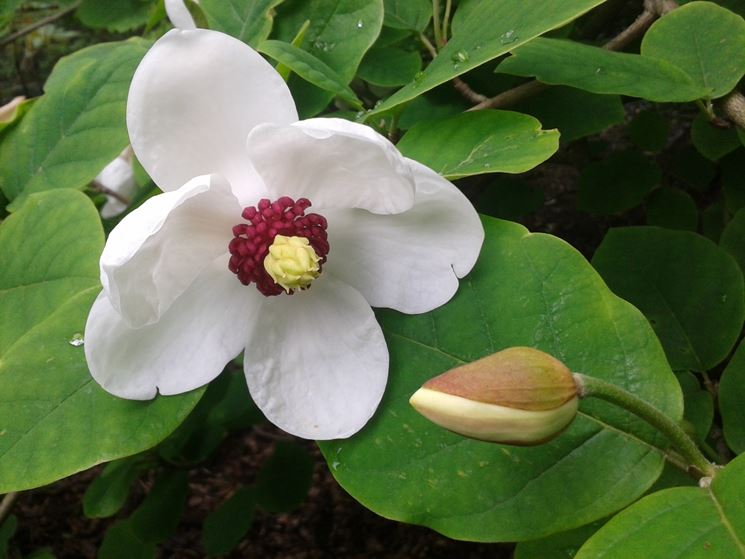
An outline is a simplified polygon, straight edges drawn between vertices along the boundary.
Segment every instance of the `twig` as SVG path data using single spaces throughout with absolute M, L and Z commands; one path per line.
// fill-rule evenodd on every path
M 475 91 L 465 82 L 460 77 L 456 77 L 452 79 L 454 87 L 465 99 L 472 103 L 482 103 L 490 98 Z
M 127 206 L 132 202 L 126 197 L 115 191 L 105 186 L 98 181 L 94 180 L 88 185 L 93 191 L 98 192 L 115 199 L 116 200 Z
M 616 51 L 623 48 L 643 34 L 658 17 L 678 7 L 676 0 L 645 0 L 644 10 L 631 25 L 622 31 L 603 45 L 604 49 Z M 536 80 L 532 80 L 487 99 L 468 109 L 469 111 L 503 107 L 512 105 L 543 90 L 548 86 Z
M 9 515 L 12 509 L 13 505 L 19 496 L 19 492 L 12 492 L 6 494 L 0 502 L 0 527 Z
M 432 43 L 427 36 L 420 32 L 419 38 L 425 48 L 433 59 L 437 56 L 437 51 L 435 47 Z
M 0 42 L 0 47 L 10 43 L 23 36 L 43 26 L 58 20 L 76 10 L 83 0 L 79 0 L 66 8 L 58 12 L 40 20 L 4 38 Z
M 745 130 L 745 96 L 738 91 L 733 91 L 724 98 L 722 106 L 723 111 L 727 118 L 737 125 L 739 127 Z

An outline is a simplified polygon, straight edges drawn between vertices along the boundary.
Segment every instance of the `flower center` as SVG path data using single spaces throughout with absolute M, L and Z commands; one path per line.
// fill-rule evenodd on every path
M 278 295 L 284 292 L 291 294 L 297 289 L 307 289 L 315 278 L 319 276 L 329 250 L 327 235 L 327 221 L 323 216 L 313 213 L 305 214 L 305 210 L 312 205 L 306 198 L 293 199 L 285 196 L 273 202 L 264 198 L 255 206 L 249 206 L 243 210 L 242 217 L 248 222 L 235 225 L 232 230 L 234 236 L 228 247 L 231 255 L 228 267 L 244 285 L 255 283 L 258 290 L 266 296 Z

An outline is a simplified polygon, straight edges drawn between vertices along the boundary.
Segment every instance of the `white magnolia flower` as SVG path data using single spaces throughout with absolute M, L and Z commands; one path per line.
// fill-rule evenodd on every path
M 132 146 L 140 162 L 163 191 L 124 218 L 110 235 L 100 261 L 103 290 L 93 305 L 86 328 L 85 350 L 92 375 L 106 390 L 123 398 L 142 399 L 188 391 L 209 382 L 245 348 L 245 374 L 252 397 L 270 421 L 297 436 L 319 439 L 346 437 L 360 429 L 375 411 L 385 388 L 389 361 L 386 343 L 370 306 L 393 308 L 405 313 L 423 313 L 446 303 L 457 290 L 459 279 L 473 267 L 483 241 L 483 230 L 472 206 L 455 187 L 425 166 L 403 157 L 390 142 L 367 127 L 336 118 L 300 120 L 285 82 L 261 56 L 242 42 L 216 31 L 172 30 L 156 42 L 137 69 L 128 97 L 127 122 Z
M 100 212 L 102 217 L 107 218 L 115 217 L 123 212 L 128 206 L 127 202 L 137 190 L 137 186 L 133 171 L 131 157 L 132 157 L 131 148 L 127 147 L 120 155 L 108 164 L 93 180 L 105 189 L 106 201 Z

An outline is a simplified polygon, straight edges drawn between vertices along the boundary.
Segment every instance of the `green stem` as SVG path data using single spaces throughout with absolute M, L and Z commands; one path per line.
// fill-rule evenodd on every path
M 446 0 L 445 10 L 442 22 L 442 39 L 445 44 L 448 40 L 448 29 L 451 11 L 452 9 L 452 0 Z
M 716 471 L 715 466 L 701 453 L 696 444 L 677 423 L 662 413 L 653 406 L 629 392 L 615 385 L 597 378 L 574 373 L 574 377 L 579 389 L 580 397 L 595 397 L 605 400 L 621 407 L 633 413 L 653 426 L 666 436 L 684 459 L 704 476 L 713 476 Z
M 439 0 L 432 0 L 433 12 L 433 28 L 435 43 L 438 49 L 443 45 L 441 31 L 442 33 L 440 18 L 440 5 Z

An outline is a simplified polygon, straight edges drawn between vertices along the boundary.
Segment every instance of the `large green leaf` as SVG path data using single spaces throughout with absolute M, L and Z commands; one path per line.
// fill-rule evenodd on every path
M 351 82 L 364 55 L 379 35 L 383 19 L 383 0 L 336 0 L 332 2 L 325 0 L 286 0 L 281 6 L 281 17 L 277 17 L 275 24 L 277 38 L 290 43 L 306 20 L 310 22 L 302 47 L 331 68 L 347 83 Z M 333 97 L 329 93 L 320 90 L 294 75 L 288 81 L 302 118 L 319 113 Z
M 642 55 L 666 61 L 678 67 L 690 76 L 699 85 L 706 89 L 708 97 L 717 98 L 729 93 L 745 73 L 745 59 L 742 55 L 745 50 L 745 19 L 711 2 L 692 2 L 666 14 L 652 25 L 643 38 L 641 48 Z
M 17 213 L 6 219 L 0 228 L 0 317 L 0 383 L 2 387 L 0 411 L 0 493 L 41 486 L 96 464 L 142 451 L 155 445 L 177 427 L 200 397 L 201 391 L 175 397 L 160 397 L 148 402 L 123 400 L 105 393 L 92 379 L 86 366 L 81 336 L 91 303 L 100 290 L 97 261 L 103 245 L 103 235 L 96 208 L 83 194 L 72 190 L 57 190 L 31 196 Z
M 723 373 L 721 379 L 719 389 L 719 401 L 725 439 L 730 447 L 739 454 L 745 452 L 745 407 L 743 403 L 745 399 L 745 342 L 742 342 Z
M 728 465 L 715 476 L 710 487 L 682 487 L 663 490 L 642 499 L 612 519 L 586 542 L 577 555 L 575 559 L 625 559 L 636 557 L 647 559 L 732 559 L 745 557 L 745 516 L 743 506 L 745 499 L 745 457 L 740 457 Z
M 540 122 L 532 117 L 518 112 L 490 110 L 469 112 L 438 121 L 423 122 L 412 127 L 399 142 L 398 147 L 403 154 L 428 166 L 444 176 L 452 179 L 473 175 L 496 172 L 521 173 L 533 168 L 553 155 L 558 148 L 559 133 L 554 130 L 542 130 Z
M 582 401 L 579 416 L 560 437 L 544 445 L 528 448 L 511 447 L 469 440 L 439 428 L 416 413 L 408 403 L 409 396 L 426 380 L 452 367 L 513 345 L 535 346 L 562 359 L 571 368 L 627 387 L 677 419 L 682 413 L 680 389 L 646 320 L 635 308 L 613 295 L 581 255 L 562 240 L 543 234 L 531 234 L 519 224 L 485 218 L 486 239 L 479 261 L 451 303 L 425 315 L 407 316 L 391 311 L 379 311 L 391 356 L 389 383 L 378 413 L 359 434 L 347 440 L 319 443 L 334 476 L 361 503 L 384 517 L 431 527 L 452 538 L 483 541 L 510 541 L 532 539 L 579 526 L 612 513 L 640 496 L 660 474 L 664 460 L 652 431 L 626 413 L 603 402 Z
M 569 86 L 600 94 L 616 94 L 638 97 L 659 102 L 678 102 L 695 100 L 708 95 L 706 89 L 677 67 L 665 61 L 634 54 L 614 52 L 601 48 L 561 39 L 537 38 L 513 51 L 512 56 L 503 61 L 497 68 L 499 72 L 528 77 L 535 77 L 544 83 Z
M 276 40 L 266 40 L 261 43 L 256 50 L 276 60 L 307 81 L 327 91 L 339 96 L 356 108 L 362 108 L 362 104 L 343 78 L 337 74 L 334 70 L 310 53 L 291 44 Z
M 691 232 L 670 230 L 654 227 L 630 227 L 610 230 L 594 255 L 593 264 L 614 292 L 639 308 L 649 319 L 665 349 L 672 368 L 678 370 L 707 371 L 724 359 L 731 350 L 741 331 L 745 314 L 745 296 L 742 273 L 732 257 L 708 239 Z
M 125 108 L 128 89 L 135 68 L 146 51 L 149 43 L 140 39 L 132 39 L 122 42 L 101 44 L 81 50 L 60 60 L 45 85 L 45 94 L 32 108 L 19 124 L 9 131 L 0 145 L 0 188 L 13 203 L 10 208 L 14 211 L 28 194 L 51 189 L 84 187 L 129 144 L 125 122 Z
M 452 37 L 438 55 L 418 78 L 382 103 L 372 114 L 388 110 L 486 62 L 501 56 L 541 34 L 563 25 L 603 2 L 605 0 L 574 0 L 570 3 L 563 0 L 523 0 L 519 2 L 512 0 L 465 0 L 459 5 L 452 22 Z
M 396 29 L 402 29 L 417 32 L 423 32 L 432 17 L 432 3 L 428 0 L 384 0 L 384 6 L 385 10 L 384 19 L 384 25 Z
M 275 7 L 284 0 L 201 0 L 199 6 L 205 14 L 210 28 L 224 32 L 245 42 L 250 45 L 255 46 L 268 37 L 272 28 Z

